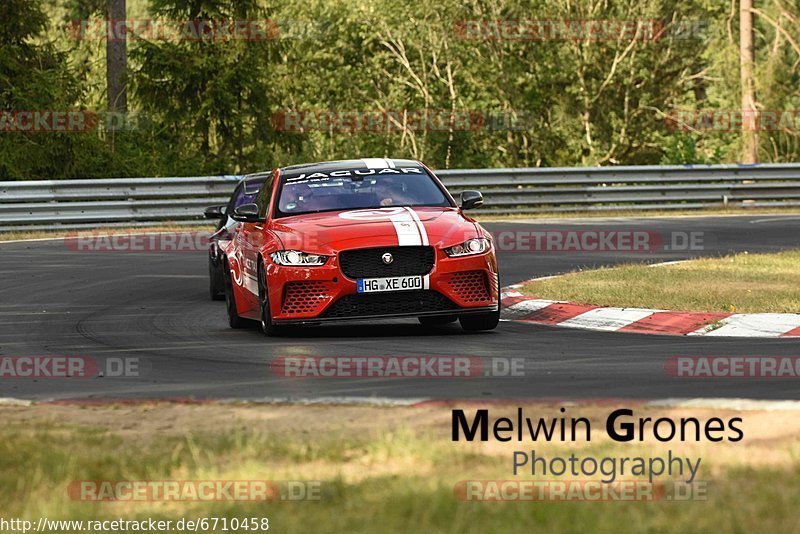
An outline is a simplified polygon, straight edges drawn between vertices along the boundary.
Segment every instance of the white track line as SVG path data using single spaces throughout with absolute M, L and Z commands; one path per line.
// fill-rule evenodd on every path
M 757 219 L 750 221 L 751 224 L 756 224 L 774 222 L 783 222 L 787 220 L 800 220 L 800 216 L 786 216 L 782 217 L 771 217 L 767 218 Z
M 661 267 L 666 266 L 677 265 L 687 263 L 694 260 L 685 259 L 687 260 L 680 260 L 668 261 L 651 264 L 648 265 L 648 267 Z

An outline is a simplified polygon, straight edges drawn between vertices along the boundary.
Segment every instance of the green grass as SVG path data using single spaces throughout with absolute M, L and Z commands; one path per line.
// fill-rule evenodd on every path
M 800 472 L 795 461 L 781 467 L 754 468 L 743 463 L 740 455 L 735 463 L 703 468 L 704 481 L 712 477 L 708 500 L 695 502 L 615 503 L 491 503 L 463 502 L 454 497 L 453 484 L 463 479 L 511 479 L 509 455 L 486 452 L 477 444 L 453 444 L 444 437 L 426 434 L 405 426 L 366 432 L 301 435 L 239 425 L 214 432 L 182 432 L 174 430 L 132 435 L 123 429 L 68 423 L 61 416 L 59 422 L 13 422 L 0 426 L 0 497 L 3 503 L 2 517 L 66 519 L 170 519 L 208 517 L 269 517 L 272 531 L 279 532 L 582 532 L 796 532 L 799 526 L 796 505 L 800 495 Z M 65 490 L 71 480 L 192 480 L 197 479 L 322 480 L 322 493 L 319 501 L 264 503 L 95 503 L 70 501 Z M 581 454 L 634 456 L 643 446 L 605 443 L 586 445 Z M 713 464 L 716 455 L 702 452 L 703 461 Z M 785 444 L 773 447 L 795 458 Z M 744 449 L 738 444 L 727 449 L 741 455 Z M 157 409 L 141 415 L 157 417 Z
M 525 294 L 547 299 L 572 301 L 603 306 L 639 307 L 686 311 L 755 313 L 761 312 L 800 313 L 800 249 L 771 254 L 754 254 L 742 253 L 727 257 L 695 260 L 679 264 L 654 267 L 638 264 L 569 273 L 564 276 L 527 284 L 519 290 Z

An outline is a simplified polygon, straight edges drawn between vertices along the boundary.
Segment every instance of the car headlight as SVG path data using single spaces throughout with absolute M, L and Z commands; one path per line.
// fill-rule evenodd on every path
M 489 240 L 485 238 L 474 238 L 457 245 L 444 249 L 446 254 L 450 257 L 456 257 L 481 254 L 487 251 L 491 248 L 491 244 Z
M 293 250 L 281 250 L 271 254 L 272 259 L 276 264 L 286 266 L 319 266 L 325 264 L 329 256 L 314 254 Z

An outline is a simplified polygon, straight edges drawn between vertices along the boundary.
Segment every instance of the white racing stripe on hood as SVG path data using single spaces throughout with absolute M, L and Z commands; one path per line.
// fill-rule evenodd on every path
M 389 217 L 394 227 L 398 240 L 398 246 L 419 246 L 423 244 L 423 240 L 418 226 L 415 221 L 413 216 L 406 210 Z
M 419 231 L 420 236 L 421 240 L 421 244 L 426 246 L 429 245 L 429 241 L 427 233 L 424 224 L 414 210 L 410 207 L 405 208 L 411 216 L 413 220 Z

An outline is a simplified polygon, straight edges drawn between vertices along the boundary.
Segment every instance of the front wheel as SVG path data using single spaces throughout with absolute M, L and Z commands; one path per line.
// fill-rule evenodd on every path
M 263 266 L 259 265 L 258 274 L 258 281 L 259 301 L 261 324 L 262 332 L 267 336 L 275 336 L 281 334 L 281 328 L 273 323 L 271 315 L 266 279 L 266 275 Z
M 467 332 L 471 332 L 493 330 L 498 326 L 500 317 L 500 310 L 499 306 L 497 311 L 482 314 L 466 315 L 459 318 L 460 323 L 463 329 Z
M 232 275 L 226 262 L 223 267 L 224 270 L 225 292 L 226 307 L 227 311 L 229 326 L 235 329 L 244 328 L 246 320 L 240 317 L 237 311 L 234 292 L 233 291 L 233 283 L 231 277 Z

